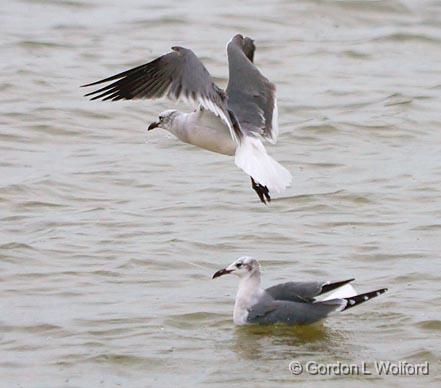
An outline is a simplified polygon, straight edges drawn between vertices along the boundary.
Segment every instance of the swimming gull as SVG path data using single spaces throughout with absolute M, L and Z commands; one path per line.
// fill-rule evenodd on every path
M 213 279 L 226 274 L 236 274 L 240 279 L 239 288 L 236 296 L 233 317 L 234 323 L 238 325 L 251 324 L 270 324 L 283 323 L 291 325 L 301 325 L 310 324 L 322 320 L 332 313 L 344 311 L 386 292 L 386 288 L 380 289 L 362 294 L 358 294 L 350 284 L 354 279 L 335 282 L 290 282 L 279 284 L 264 290 L 260 287 L 261 279 L 260 265 L 256 259 L 245 256 L 239 258 L 227 267 L 218 271 L 213 275 Z M 333 290 L 336 290 L 326 297 L 317 298 Z
M 181 100 L 193 103 L 197 107 L 192 113 L 185 113 L 172 109 L 160 113 L 158 120 L 149 125 L 148 130 L 162 128 L 170 132 L 182 141 L 210 151 L 235 157 L 235 164 L 251 177 L 251 185 L 263 203 L 270 202 L 270 191 L 280 192 L 290 185 L 292 178 L 288 170 L 268 155 L 262 142 L 262 138 L 274 144 L 278 137 L 278 115 L 275 85 L 262 75 L 254 63 L 255 44 L 251 38 L 237 34 L 227 43 L 227 53 L 229 65 L 229 81 L 225 91 L 216 85 L 204 65 L 190 49 L 176 46 L 172 47 L 172 51 L 148 63 L 95 82 L 84 85 L 86 87 L 108 82 L 108 85 L 86 94 L 93 100 L 99 99 L 115 101 L 123 99 L 127 100 L 144 98 L 153 99 L 165 96 L 173 100 Z

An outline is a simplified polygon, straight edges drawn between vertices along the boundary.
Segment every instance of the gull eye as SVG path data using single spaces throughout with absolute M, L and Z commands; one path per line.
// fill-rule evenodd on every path
M 237 268 L 241 268 L 242 264 L 241 262 L 237 263 L 236 266 Z

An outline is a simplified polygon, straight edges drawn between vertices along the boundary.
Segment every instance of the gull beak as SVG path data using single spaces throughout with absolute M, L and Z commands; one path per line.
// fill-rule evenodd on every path
M 233 272 L 233 270 L 229 270 L 225 268 L 220 270 L 215 273 L 214 274 L 212 278 L 213 279 L 214 279 L 223 275 L 229 274 L 229 273 Z
M 148 127 L 148 131 L 152 130 L 152 129 L 156 128 L 161 124 L 158 122 L 155 122 L 151 123 Z

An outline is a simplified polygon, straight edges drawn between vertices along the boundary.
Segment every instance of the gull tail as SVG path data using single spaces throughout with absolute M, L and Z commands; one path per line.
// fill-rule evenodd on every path
M 347 282 L 342 285 L 343 286 L 337 287 L 334 288 L 338 288 L 323 299 L 323 300 L 342 299 L 351 297 L 357 295 L 357 292 L 351 284 L 347 284 L 350 282 Z M 327 292 L 328 291 L 324 291 L 323 293 Z M 330 291 L 332 290 L 327 290 Z
M 271 191 L 280 192 L 286 189 L 290 184 L 292 180 L 292 176 L 288 170 L 268 155 L 264 146 L 259 138 L 248 136 L 244 136 L 236 149 L 235 158 L 235 164 L 255 180 L 259 184 L 266 187 Z

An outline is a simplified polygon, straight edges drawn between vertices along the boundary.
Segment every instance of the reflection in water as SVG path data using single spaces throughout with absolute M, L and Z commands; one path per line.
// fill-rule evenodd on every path
M 291 357 L 294 355 L 306 355 L 316 352 L 334 353 L 337 348 L 345 347 L 345 336 L 343 332 L 331 329 L 327 327 L 322 323 L 317 324 L 304 326 L 272 325 L 265 326 L 261 325 L 240 326 L 235 328 L 235 336 L 234 351 L 241 357 L 245 359 L 262 359 L 283 358 L 284 354 Z M 277 350 L 277 356 L 273 353 Z

